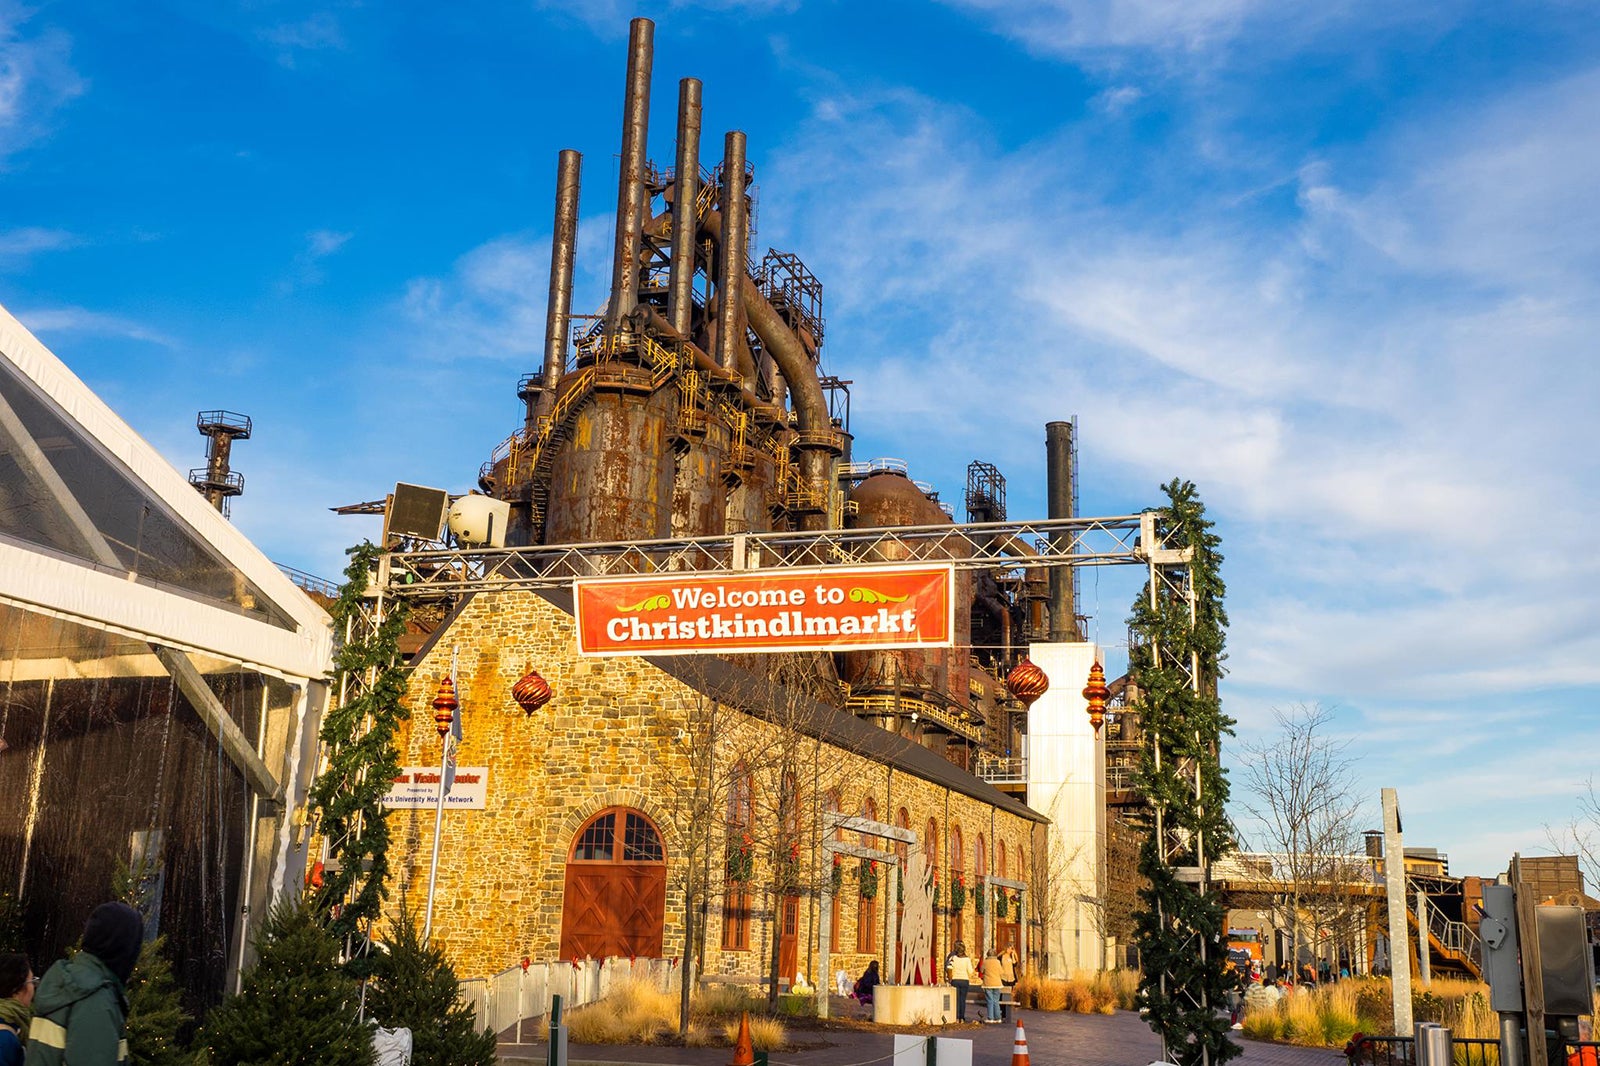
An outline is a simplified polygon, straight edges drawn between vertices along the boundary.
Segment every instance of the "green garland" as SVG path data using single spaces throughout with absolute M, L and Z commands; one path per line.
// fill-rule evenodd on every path
M 982 916 L 986 914 L 987 906 L 986 902 L 988 894 L 986 885 L 981 883 L 974 893 L 974 908 L 977 915 Z
M 830 895 L 836 897 L 840 895 L 843 887 L 844 877 L 844 871 L 841 859 L 838 855 L 834 855 L 831 868 Z
M 876 862 L 872 860 L 862 860 L 857 869 L 857 876 L 860 898 L 868 900 L 875 899 L 878 893 L 879 883 L 879 877 L 876 867 Z
M 967 892 L 961 874 L 957 873 L 951 878 L 951 912 L 958 912 L 964 909 L 966 901 Z
M 754 870 L 754 855 L 747 837 L 744 842 L 737 845 L 731 839 L 728 844 L 726 863 L 726 878 L 729 882 L 746 883 L 752 879 Z
M 1141 695 L 1138 706 L 1146 741 L 1135 785 L 1162 814 L 1169 841 L 1180 841 L 1163 861 L 1153 817 L 1139 854 L 1139 871 L 1148 884 L 1139 890 L 1140 906 L 1135 913 L 1135 937 L 1143 964 L 1139 994 L 1149 1025 L 1164 1041 L 1171 1061 L 1179 1066 L 1220 1065 L 1242 1050 L 1228 1038 L 1228 1016 L 1219 1010 L 1229 988 L 1223 939 L 1225 911 L 1217 895 L 1176 877 L 1175 868 L 1211 864 L 1233 848 L 1233 828 L 1225 812 L 1229 788 L 1217 754 L 1223 735 L 1231 735 L 1233 721 L 1223 714 L 1217 694 L 1227 624 L 1217 538 L 1193 483 L 1175 480 L 1163 487 L 1171 503 L 1158 514 L 1157 524 L 1169 547 L 1193 549 L 1187 576 L 1196 601 L 1193 620 L 1188 602 L 1173 588 L 1161 587 L 1152 606 L 1148 585 L 1134 605 L 1130 623 L 1135 639 L 1129 653 L 1129 671 Z M 1194 691 L 1184 667 L 1198 661 L 1201 691 Z M 1204 854 L 1195 854 L 1196 840 L 1203 840 Z M 1210 947 L 1202 961 L 1197 944 Z
M 369 598 L 367 580 L 383 552 L 368 541 L 348 550 L 351 559 L 332 614 L 336 639 L 350 633 L 334 656 L 334 693 L 341 678 L 352 678 L 344 704 L 329 708 L 320 732 L 328 766 L 312 785 L 308 799 L 330 854 L 317 907 L 328 912 L 332 935 L 342 940 L 379 916 L 387 892 L 389 827 L 380 802 L 400 770 L 393 737 L 406 712 L 402 704 L 406 686 L 406 670 L 401 662 L 397 643 L 406 625 L 407 607 L 403 601 L 387 601 L 388 610 L 376 631 L 368 635 L 362 621 L 363 601 Z
M 1009 900 L 1007 890 L 1002 887 L 997 887 L 995 891 L 995 915 L 997 919 L 1004 919 L 1008 916 Z

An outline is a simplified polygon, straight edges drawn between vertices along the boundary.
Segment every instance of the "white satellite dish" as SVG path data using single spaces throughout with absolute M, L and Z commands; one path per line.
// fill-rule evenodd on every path
M 510 512 L 510 503 L 486 495 L 472 493 L 456 499 L 449 509 L 447 524 L 450 531 L 464 545 L 479 547 L 504 547 Z

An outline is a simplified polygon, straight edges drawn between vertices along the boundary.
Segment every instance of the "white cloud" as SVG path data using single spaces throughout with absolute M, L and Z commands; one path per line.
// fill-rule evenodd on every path
M 789 12 L 798 8 L 800 0 L 657 0 L 650 4 L 619 0 L 535 0 L 539 8 L 564 14 L 583 22 L 595 32 L 606 37 L 627 37 L 631 19 L 640 16 L 658 18 L 663 14 L 682 11 L 730 12 L 759 15 L 777 12 Z
M 171 348 L 177 346 L 171 338 L 134 320 L 118 315 L 92 311 L 77 307 L 62 307 L 18 311 L 15 316 L 35 334 L 70 333 L 123 337 Z
M 70 38 L 61 31 L 47 27 L 30 34 L 23 31 L 33 13 L 8 0 L 0 0 L 0 162 L 48 133 L 55 111 L 85 90 L 85 84 L 69 63 Z
M 66 249 L 78 246 L 82 243 L 78 237 L 65 230 L 36 227 L 24 227 L 0 232 L 0 262 L 11 260 L 25 260 L 39 253 Z
M 326 277 L 323 261 L 341 250 L 352 237 L 352 233 L 322 229 L 313 231 L 307 234 L 304 247 L 294 258 L 290 267 L 290 276 L 276 285 L 280 294 L 288 294 L 298 289 L 320 285 Z
M 275 47 L 278 63 L 289 69 L 295 68 L 303 53 L 345 49 L 346 42 L 343 30 L 337 18 L 330 12 L 314 12 L 302 21 L 278 24 L 258 30 L 257 35 L 260 40 Z
M 1285 55 L 1343 27 L 1358 25 L 1367 31 L 1396 24 L 1430 24 L 1450 18 L 1460 5 L 1450 0 L 1421 0 L 1405 5 L 1387 5 L 1368 0 L 1170 0 L 943 0 L 949 5 L 975 14 L 1000 33 L 1036 53 L 1118 65 L 1129 52 L 1155 54 L 1178 60 L 1209 58 L 1244 39 L 1252 39 Z

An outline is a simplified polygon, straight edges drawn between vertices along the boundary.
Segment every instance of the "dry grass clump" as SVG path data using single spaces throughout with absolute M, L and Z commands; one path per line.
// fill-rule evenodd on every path
M 1355 1032 L 1386 1033 L 1392 1029 L 1392 987 L 1388 979 L 1358 977 L 1311 988 L 1299 987 L 1286 991 L 1282 1000 L 1272 1009 L 1247 1011 L 1243 1021 L 1243 1032 L 1253 1038 L 1317 1047 L 1341 1047 Z M 1480 982 L 1457 979 L 1438 979 L 1413 991 L 1413 1014 L 1417 1021 L 1437 1021 L 1449 1027 L 1457 1038 L 1494 1038 L 1498 1033 L 1498 1018 L 1488 1005 L 1487 986 Z
M 1117 1009 L 1132 1010 L 1137 1008 L 1136 1000 L 1140 974 L 1132 970 L 1116 970 L 1097 973 L 1091 978 L 1101 1013 L 1112 1013 Z
M 748 991 L 743 986 L 723 984 L 713 984 L 702 987 L 693 994 L 691 1002 L 691 1017 L 705 1019 L 736 1017 L 743 1011 L 751 1009 L 752 1001 Z
M 618 984 L 605 1000 L 575 1009 L 565 1016 L 570 1041 L 581 1044 L 648 1044 L 656 1042 L 664 1032 L 675 1031 L 678 1018 L 678 1003 L 675 994 L 662 991 L 649 981 L 630 979 Z M 541 1038 L 548 1039 L 549 1022 L 547 1017 L 540 1025 Z
M 1133 1010 L 1139 975 L 1126 971 L 1096 973 L 1090 976 L 1059 980 L 1026 975 L 1019 980 L 1013 991 L 1013 996 L 1021 1008 L 1049 1011 L 1067 1011 L 1083 1014 L 1112 1014 L 1119 1008 Z
M 787 1031 L 782 1022 L 771 1018 L 758 1018 L 752 1017 L 749 1022 L 752 1047 L 758 1051 L 781 1051 L 787 1047 Z M 736 1044 L 740 1028 L 740 1020 L 734 1019 L 724 1024 L 722 1031 L 728 1044 Z

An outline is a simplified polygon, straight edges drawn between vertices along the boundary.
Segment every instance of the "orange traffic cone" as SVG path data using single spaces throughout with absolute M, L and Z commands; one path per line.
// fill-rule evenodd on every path
M 1019 1016 L 1014 1039 L 1014 1048 L 1010 1066 L 1030 1066 L 1030 1060 L 1023 1023 Z
M 754 1058 L 748 1012 L 742 1012 L 740 1027 L 734 1050 L 734 1056 L 728 1066 L 754 1066 Z

